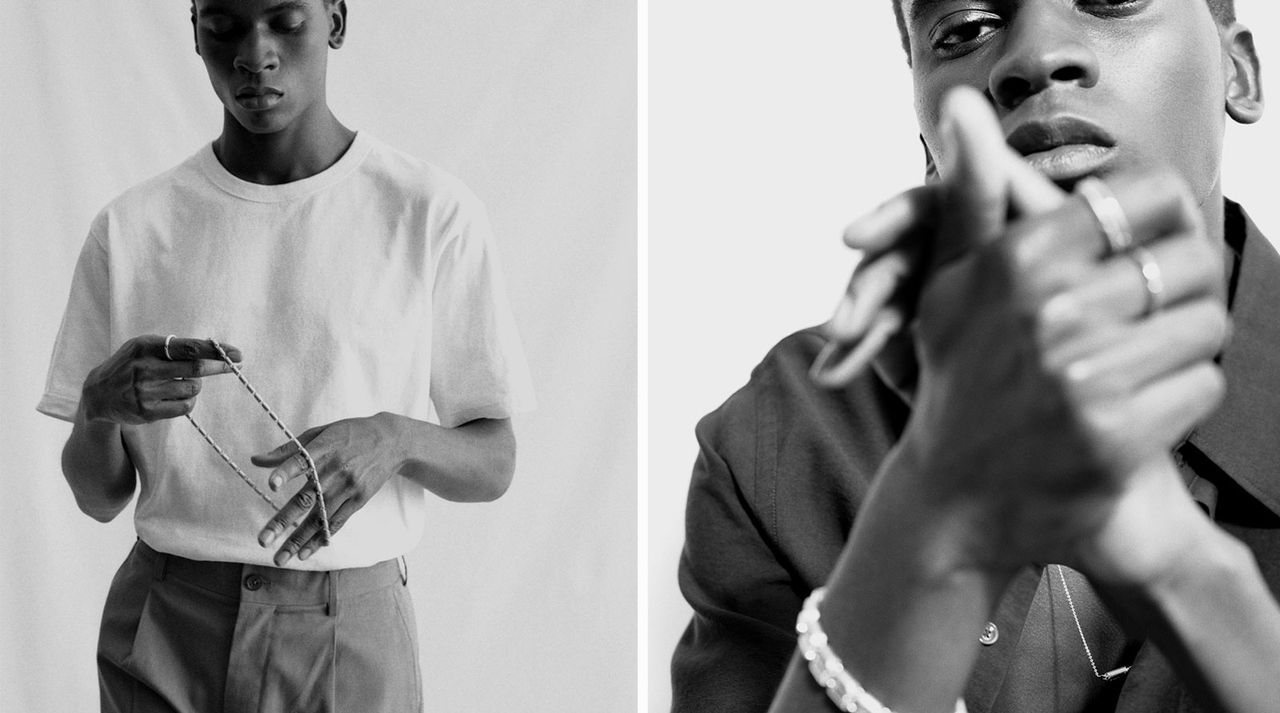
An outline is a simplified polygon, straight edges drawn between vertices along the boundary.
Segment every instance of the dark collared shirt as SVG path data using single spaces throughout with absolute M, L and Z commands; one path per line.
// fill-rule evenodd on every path
M 700 452 L 691 484 L 686 515 L 686 542 L 679 569 L 680 587 L 695 612 L 672 661 L 673 710 L 682 713 L 766 711 L 795 649 L 794 622 L 804 597 L 828 579 L 878 467 L 902 431 L 909 415 L 908 406 L 872 372 L 838 392 L 813 388 L 806 373 L 823 340 L 813 329 L 795 333 L 778 344 L 753 372 L 750 382 L 697 425 Z M 1253 549 L 1271 591 L 1280 593 L 1280 324 L 1274 309 L 1280 302 L 1280 257 L 1237 205 L 1227 201 L 1226 232 L 1232 265 L 1230 301 L 1235 335 L 1220 360 L 1228 382 L 1225 404 L 1192 434 L 1175 455 L 1193 495 L 1222 527 Z M 1089 594 L 1082 578 L 1069 579 L 1071 590 L 1103 671 L 1118 663 L 1133 663 L 1129 675 L 1106 685 L 1093 678 L 1055 571 L 1028 567 L 1007 590 L 991 622 L 998 637 L 983 645 L 964 698 L 974 713 L 1050 710 L 1185 713 L 1201 711 L 1158 650 L 1141 642 L 1125 641 L 1118 627 Z

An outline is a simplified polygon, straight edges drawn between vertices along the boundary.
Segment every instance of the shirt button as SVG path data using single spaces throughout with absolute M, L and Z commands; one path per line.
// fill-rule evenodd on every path
M 979 638 L 980 643 L 985 646 L 989 646 L 997 642 L 999 635 L 998 628 L 994 622 L 988 622 L 984 627 L 981 635 Z
M 257 591 L 264 585 L 265 581 L 260 575 L 254 574 L 249 574 L 244 581 L 244 587 L 250 591 Z

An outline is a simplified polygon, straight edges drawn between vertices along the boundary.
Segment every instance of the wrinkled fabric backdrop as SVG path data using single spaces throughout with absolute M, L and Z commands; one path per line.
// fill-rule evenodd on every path
M 515 418 L 520 460 L 511 490 L 495 504 L 453 504 L 431 499 L 425 538 L 408 560 L 417 606 L 428 711 L 612 711 L 634 709 L 636 693 L 636 8 L 632 1 L 351 1 L 347 45 L 330 55 L 329 103 L 342 121 L 458 175 L 488 205 L 538 397 L 538 410 Z M 60 474 L 59 452 L 70 426 L 34 412 L 79 249 L 94 213 L 122 190 L 179 162 L 219 133 L 222 115 L 194 49 L 187 2 L 109 0 L 91 3 L 6 3 L 7 35 L 0 50 L 0 484 L 0 711 L 84 711 L 97 709 L 94 648 L 100 611 L 110 579 L 133 542 L 132 507 L 107 526 L 80 514 Z

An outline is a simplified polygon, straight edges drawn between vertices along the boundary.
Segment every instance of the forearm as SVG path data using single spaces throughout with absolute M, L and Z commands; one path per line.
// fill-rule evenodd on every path
M 958 549 L 963 540 L 954 522 L 915 500 L 899 481 L 901 451 L 886 466 L 860 512 L 851 536 L 828 584 L 826 599 L 821 608 L 821 622 L 832 648 L 856 680 L 888 707 L 918 713 L 951 712 L 963 691 L 978 652 L 977 638 L 1013 572 L 993 573 L 964 565 Z M 793 660 L 771 710 L 777 712 L 829 710 L 825 694 L 815 685 L 803 660 L 797 656 Z
M 1236 713 L 1261 713 L 1275 710 L 1276 701 L 1280 701 L 1280 607 L 1265 583 L 1251 552 L 1241 543 L 1205 519 L 1194 547 L 1178 559 L 1178 567 L 1149 586 L 1141 588 L 1108 588 L 1104 593 L 1120 611 L 1139 623 L 1198 695 L 1215 709 Z
M 491 501 L 504 494 L 514 474 L 515 452 L 515 439 L 508 419 L 478 419 L 453 428 L 447 428 L 395 414 L 381 413 L 375 416 L 381 427 L 389 429 L 392 443 L 396 443 L 398 464 L 395 471 L 445 500 L 461 502 Z
M 111 521 L 131 500 L 136 484 L 136 469 L 122 441 L 121 427 L 113 423 L 88 420 L 82 408 L 78 410 L 71 434 L 63 448 L 61 461 L 63 473 L 75 497 L 78 507 L 85 513 L 102 522 Z

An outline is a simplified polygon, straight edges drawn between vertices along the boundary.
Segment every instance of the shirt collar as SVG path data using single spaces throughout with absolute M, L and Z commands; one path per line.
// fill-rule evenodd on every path
M 1220 361 L 1228 385 L 1223 405 L 1192 433 L 1189 440 L 1236 483 L 1273 513 L 1280 514 L 1280 320 L 1276 319 L 1275 308 L 1280 302 L 1280 256 L 1239 205 L 1228 201 L 1226 205 L 1228 231 L 1236 224 L 1244 232 L 1231 309 L 1233 336 Z

